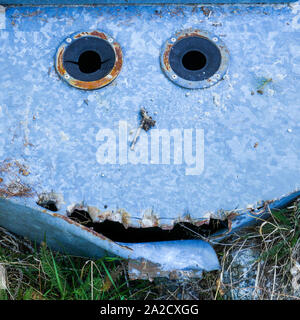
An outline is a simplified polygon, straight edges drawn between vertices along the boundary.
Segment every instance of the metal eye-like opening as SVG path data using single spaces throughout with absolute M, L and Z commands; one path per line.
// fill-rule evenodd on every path
M 203 69 L 206 65 L 207 63 L 207 59 L 205 55 L 200 51 L 196 50 L 192 50 L 185 53 L 182 58 L 182 64 L 184 68 L 191 71 L 195 71 Z
M 101 69 L 102 62 L 101 57 L 97 52 L 93 51 L 85 51 L 79 56 L 78 63 L 79 68 L 81 72 L 86 73 L 91 73 L 95 72 L 100 69 Z
M 221 80 L 225 74 L 227 69 L 229 58 L 229 54 L 224 43 L 214 35 L 211 35 L 206 32 L 197 30 L 186 30 L 173 35 L 165 44 L 161 56 L 161 66 L 166 75 L 171 81 L 180 86 L 191 89 L 206 88 L 211 86 Z
M 122 52 L 120 46 L 113 39 L 102 32 L 94 31 L 92 32 L 83 32 L 67 38 L 58 49 L 56 57 L 56 69 L 60 76 L 72 86 L 85 90 L 97 89 L 107 85 L 117 77 L 122 67 Z

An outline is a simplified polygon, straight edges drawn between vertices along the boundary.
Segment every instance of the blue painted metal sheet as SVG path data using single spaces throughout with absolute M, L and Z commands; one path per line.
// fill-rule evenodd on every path
M 100 237 L 68 220 L 67 213 L 79 206 L 86 209 L 96 221 L 110 219 L 134 227 L 156 226 L 171 228 L 176 221 L 199 223 L 212 217 L 222 219 L 235 216 L 231 223 L 237 228 L 249 223 L 248 215 L 253 209 L 268 205 L 285 194 L 291 194 L 294 200 L 298 195 L 300 174 L 299 170 L 300 68 L 300 5 L 296 3 L 292 5 L 177 6 L 53 7 L 7 7 L 0 29 L 0 131 L 0 178 L 0 224 L 15 232 L 41 241 L 45 235 L 51 246 L 58 249 L 56 240 L 60 240 L 69 252 L 91 256 L 102 256 L 106 250 L 124 257 L 144 258 L 127 252 L 141 252 L 136 248 L 164 246 L 168 244 L 118 244 Z M 195 28 L 217 35 L 226 45 L 230 54 L 230 65 L 224 79 L 212 87 L 201 90 L 189 90 L 177 86 L 166 78 L 160 67 L 160 54 L 166 40 L 177 30 Z M 64 39 L 75 32 L 102 30 L 113 37 L 121 46 L 124 57 L 123 69 L 115 81 L 100 90 L 85 91 L 70 87 L 57 76 L 54 65 L 56 50 Z M 151 158 L 151 141 L 161 133 L 176 130 L 182 138 L 181 159 L 181 163 L 174 163 L 174 144 L 170 139 L 170 157 L 160 148 L 158 158 Z M 155 128 L 142 133 L 134 151 L 130 151 L 130 143 L 139 124 L 138 113 L 143 105 L 156 120 Z M 44 212 L 36 203 L 41 195 L 52 191 L 62 196 L 58 213 Z M 199 270 L 217 268 L 211 248 L 201 241 L 191 243 L 211 256 L 207 265 L 199 262 Z M 110 159 L 105 148 L 116 154 Z

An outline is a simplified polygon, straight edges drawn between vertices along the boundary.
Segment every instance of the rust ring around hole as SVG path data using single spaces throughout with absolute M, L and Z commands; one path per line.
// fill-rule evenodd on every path
M 111 37 L 104 32 L 94 30 L 96 31 L 75 33 L 69 36 L 62 42 L 57 50 L 55 58 L 55 66 L 56 70 L 60 77 L 70 85 L 77 88 L 87 90 L 93 90 L 101 88 L 111 83 L 119 74 L 121 70 L 123 62 L 123 56 L 121 48 L 119 44 Z M 64 55 L 68 47 L 75 41 L 85 37 L 92 37 L 101 39 L 105 41 L 113 50 L 115 55 L 115 59 L 114 64 L 110 72 L 103 77 L 92 81 L 83 81 L 71 76 L 66 69 L 64 65 Z
M 172 35 L 170 37 L 164 44 L 162 48 L 160 59 L 161 68 L 166 76 L 174 83 L 179 86 L 189 89 L 202 89 L 207 88 L 217 83 L 224 78 L 225 74 L 226 75 L 229 63 L 229 52 L 226 46 L 222 40 L 217 36 L 208 32 L 202 30 L 189 28 L 191 29 L 184 29 L 186 30 L 179 31 Z M 183 78 L 175 72 L 172 68 L 170 61 L 170 53 L 173 47 L 181 40 L 188 39 L 189 38 L 198 37 L 207 40 L 212 44 L 218 48 L 221 58 L 220 64 L 216 72 L 211 76 L 205 79 L 197 81 L 188 80 Z M 194 72 L 192 69 L 192 73 Z

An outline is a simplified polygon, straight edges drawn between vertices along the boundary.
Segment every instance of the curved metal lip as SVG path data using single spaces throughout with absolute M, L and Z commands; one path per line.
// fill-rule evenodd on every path
M 60 77 L 70 85 L 77 88 L 87 90 L 92 90 L 99 89 L 111 83 L 119 74 L 121 70 L 123 63 L 123 56 L 121 48 L 119 44 L 111 37 L 107 34 L 102 31 L 93 30 L 95 31 L 75 33 L 67 37 L 61 44 L 57 50 L 55 58 L 55 66 L 56 70 Z M 66 47 L 74 41 L 82 37 L 88 37 L 93 37 L 100 38 L 108 42 L 111 46 L 114 51 L 116 59 L 115 58 L 115 63 L 111 71 L 104 77 L 100 79 L 93 81 L 83 81 L 73 78 L 66 70 L 63 65 L 63 57 Z
M 190 28 L 179 31 L 172 35 L 163 45 L 160 57 L 160 61 L 161 67 L 167 78 L 177 85 L 185 88 L 192 89 L 202 89 L 210 87 L 214 85 L 224 78 L 227 72 L 228 67 L 229 63 L 229 52 L 225 44 L 218 36 L 203 30 L 195 29 Z M 213 42 L 217 46 L 220 51 L 221 55 L 221 63 L 218 70 L 214 75 L 207 79 L 199 81 L 192 81 L 184 79 L 177 75 L 171 67 L 169 59 L 169 55 L 172 48 L 178 41 L 190 37 L 201 37 Z

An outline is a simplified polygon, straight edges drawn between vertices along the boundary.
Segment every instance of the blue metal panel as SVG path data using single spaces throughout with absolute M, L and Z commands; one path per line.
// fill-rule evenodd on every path
M 249 223 L 247 208 L 260 206 L 259 201 L 274 200 L 299 189 L 300 172 L 299 167 L 300 71 L 299 67 L 300 19 L 300 3 L 292 5 L 181 6 L 49 7 L 8 7 L 5 14 L 5 22 L 0 29 L 0 160 L 0 193 L 5 199 L 0 202 L 0 224 L 13 231 L 41 241 L 46 231 L 51 246 L 57 248 L 56 237 L 69 252 L 84 255 L 101 256 L 106 250 L 124 257 L 141 258 L 127 251 L 138 252 L 139 243 L 130 250 L 86 230 L 64 218 L 76 204 L 93 211 L 95 220 L 105 218 L 117 221 L 127 218 L 126 224 L 137 227 L 157 225 L 171 227 L 175 221 L 189 221 L 196 223 L 214 217 L 225 218 L 232 212 L 244 213 L 232 223 L 237 228 Z M 188 28 L 197 28 L 218 35 L 227 46 L 231 60 L 226 77 L 210 88 L 201 90 L 190 90 L 179 87 L 167 79 L 160 68 L 159 57 L 164 43 L 174 32 Z M 57 76 L 54 66 L 54 57 L 58 46 L 70 34 L 88 30 L 104 30 L 120 43 L 124 56 L 123 68 L 117 79 L 109 85 L 97 91 L 85 91 L 70 87 Z M 200 171 L 195 175 L 186 175 L 191 163 L 174 164 L 173 152 L 170 163 L 151 164 L 148 156 L 145 163 L 135 163 L 139 151 L 155 129 L 201 130 L 204 134 L 204 163 L 200 163 Z M 119 121 L 128 125 L 127 163 L 103 164 L 98 161 L 99 148 L 105 144 L 99 131 L 108 129 L 119 143 Z M 139 124 L 138 113 L 143 105 L 156 120 L 156 127 L 148 132 L 143 132 L 134 152 L 128 150 L 133 134 Z M 62 217 L 40 211 L 35 203 L 41 193 L 53 191 L 64 196 L 58 212 Z M 210 247 L 197 241 L 198 248 L 210 254 Z M 200 266 L 209 269 L 213 266 Z
M 260 200 L 270 200 L 297 189 L 299 182 L 299 98 L 299 11 L 287 6 L 273 7 L 244 7 L 216 6 L 211 8 L 211 17 L 190 7 L 146 7 L 62 8 L 9 8 L 6 13 L 6 29 L 1 30 L 1 51 L 0 60 L 2 71 L 0 75 L 1 127 L 3 131 L 1 138 L 1 158 L 17 159 L 28 167 L 29 175 L 22 178 L 38 193 L 54 191 L 63 194 L 65 203 L 61 209 L 64 213 L 69 205 L 84 202 L 103 211 L 123 209 L 130 214 L 132 225 L 139 226 L 141 217 L 152 211 L 162 224 L 169 224 L 186 214 L 197 220 L 210 212 L 243 208 Z M 118 140 L 119 121 L 126 121 L 129 141 L 138 123 L 138 112 L 143 105 L 155 118 L 157 126 L 148 133 L 143 133 L 136 149 L 137 153 L 146 139 L 150 145 L 151 132 L 155 129 L 194 129 L 204 129 L 204 170 L 198 175 L 185 175 L 190 166 L 184 160 L 177 166 L 171 157 L 170 164 L 151 164 L 148 157 L 147 163 L 134 164 L 136 153 L 128 150 L 128 163 L 100 164 L 96 156 L 104 141 L 96 140 L 101 129 L 110 129 Z M 211 88 L 191 91 L 175 85 L 164 76 L 159 63 L 160 50 L 165 41 L 180 25 L 184 28 L 194 26 L 213 31 L 223 37 L 231 56 L 231 64 L 228 70 L 228 77 Z M 68 35 L 87 28 L 104 29 L 120 43 L 124 53 L 124 65 L 119 77 L 109 86 L 92 92 L 75 89 L 58 79 L 54 69 L 53 58 L 60 43 Z M 273 80 L 264 87 L 264 94 L 256 93 L 264 78 Z

